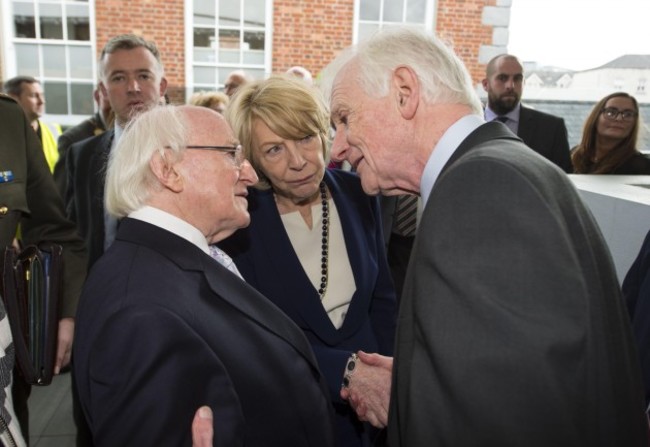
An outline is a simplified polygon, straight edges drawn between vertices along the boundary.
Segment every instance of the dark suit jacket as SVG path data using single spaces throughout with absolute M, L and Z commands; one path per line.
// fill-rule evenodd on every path
M 543 112 L 528 108 L 522 105 L 520 109 L 520 114 L 518 130 L 518 135 L 524 142 L 528 146 L 561 168 L 565 172 L 569 173 L 573 171 L 570 155 L 567 130 L 563 119 Z
M 74 371 L 80 399 L 97 447 L 132 446 L 191 446 L 190 426 L 195 411 L 201 405 L 209 405 L 214 412 L 215 446 L 279 447 L 294 446 L 333 446 L 331 419 L 328 394 L 308 343 L 301 331 L 273 304 L 190 242 L 156 226 L 133 219 L 125 219 L 120 226 L 116 240 L 90 273 L 83 292 L 79 310 L 74 349 Z
M 53 173 L 55 182 L 62 196 L 65 197 L 67 190 L 67 173 L 65 168 L 66 162 L 66 158 L 68 150 L 73 143 L 79 142 L 91 137 L 101 135 L 106 129 L 98 111 L 93 116 L 83 121 L 77 125 L 69 128 L 60 135 L 57 141 L 59 155 L 59 159 L 56 164 Z
M 16 224 L 21 221 L 23 244 L 37 244 L 48 242 L 60 244 L 63 248 L 64 274 L 64 290 L 61 317 L 74 317 L 86 270 L 86 255 L 83 242 L 78 235 L 74 224 L 65 218 L 62 200 L 56 189 L 37 136 L 27 121 L 23 111 L 13 99 L 0 94 L 0 172 L 12 171 L 14 180 L 0 183 L 0 211 L 0 233 L 0 248 L 10 245 L 16 233 Z
M 386 260 L 379 208 L 377 199 L 364 194 L 356 174 L 338 170 L 328 170 L 324 177 L 340 217 L 345 242 L 357 289 L 352 298 L 343 326 L 338 330 L 333 326 L 322 305 L 317 291 L 310 282 L 297 257 L 282 222 L 271 190 L 263 191 L 251 189 L 249 197 L 250 227 L 238 231 L 221 245 L 232 257 L 246 281 L 279 307 L 303 330 L 310 342 L 327 382 L 338 415 L 339 445 L 360 445 L 355 432 L 362 429 L 348 404 L 341 400 L 339 394 L 346 362 L 351 354 L 359 350 L 392 355 L 396 315 L 396 300 Z M 329 281 L 337 281 L 330 276 Z
M 390 446 L 647 446 L 647 430 L 639 370 L 626 312 L 609 252 L 595 221 L 565 174 L 529 150 L 500 123 L 490 122 L 478 128 L 463 141 L 439 176 L 431 192 L 419 226 L 400 307 L 388 430 Z
M 76 223 L 79 233 L 86 243 L 88 251 L 88 267 L 90 268 L 103 253 L 105 232 L 104 217 L 104 189 L 106 169 L 110 148 L 114 134 L 114 130 L 110 130 L 98 136 L 73 144 L 66 155 L 67 191 L 65 199 L 68 218 Z
M 637 344 L 645 391 L 646 405 L 650 404 L 650 231 L 646 236 L 638 255 L 626 275 L 622 287 L 632 322 L 634 336 Z

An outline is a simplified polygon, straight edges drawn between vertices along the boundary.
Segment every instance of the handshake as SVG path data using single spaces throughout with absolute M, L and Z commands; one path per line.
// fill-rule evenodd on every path
M 344 381 L 340 394 L 342 399 L 347 400 L 357 414 L 360 420 L 368 422 L 375 427 L 383 429 L 387 424 L 393 362 L 393 358 L 375 354 L 369 354 L 359 350 L 356 357 L 346 365 Z
M 357 414 L 360 420 L 368 422 L 375 427 L 382 428 L 387 425 L 388 409 L 390 398 L 391 381 L 393 362 L 393 358 L 375 354 L 369 354 L 359 350 L 355 359 L 346 366 L 344 385 L 340 393 L 342 399 L 347 400 Z M 209 407 L 205 406 L 197 410 L 192 426 L 193 447 L 212 447 L 213 439 L 213 415 Z M 353 367 L 349 368 L 351 363 Z

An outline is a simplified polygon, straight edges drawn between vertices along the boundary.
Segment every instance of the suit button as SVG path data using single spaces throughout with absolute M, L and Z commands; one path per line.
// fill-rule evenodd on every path
M 0 215 L 5 215 L 7 214 L 9 210 L 8 207 L 5 206 L 1 206 L 0 209 Z

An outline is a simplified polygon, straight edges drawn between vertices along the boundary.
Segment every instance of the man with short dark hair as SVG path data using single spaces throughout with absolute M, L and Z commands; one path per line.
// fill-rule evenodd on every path
M 524 78 L 522 65 L 516 57 L 508 54 L 500 54 L 488 62 L 486 69 L 486 76 L 482 83 L 484 89 L 488 95 L 488 102 L 484 112 L 486 121 L 498 120 L 504 123 L 532 149 L 568 173 L 572 172 L 572 167 L 566 126 L 563 119 L 522 105 L 521 100 L 523 90 Z
M 30 76 L 18 76 L 7 80 L 4 84 L 4 91 L 18 102 L 23 109 L 31 126 L 38 136 L 49 167 L 52 173 L 60 156 L 57 146 L 57 139 L 62 133 L 61 127 L 57 124 L 52 124 L 46 123 L 40 120 L 45 111 L 45 99 L 43 90 L 40 82 L 36 79 Z

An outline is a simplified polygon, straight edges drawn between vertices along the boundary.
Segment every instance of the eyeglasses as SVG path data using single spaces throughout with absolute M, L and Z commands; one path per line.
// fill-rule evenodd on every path
M 619 115 L 621 116 L 623 121 L 632 121 L 637 116 L 636 112 L 629 110 L 624 110 L 622 111 L 616 108 L 612 107 L 606 107 L 601 112 L 607 119 L 612 121 L 617 119 Z
M 221 146 L 199 145 L 187 145 L 183 147 L 188 149 L 207 150 L 212 150 L 221 152 L 229 155 L 234 165 L 239 169 L 241 168 L 244 161 L 243 150 L 241 145 L 227 146 Z

